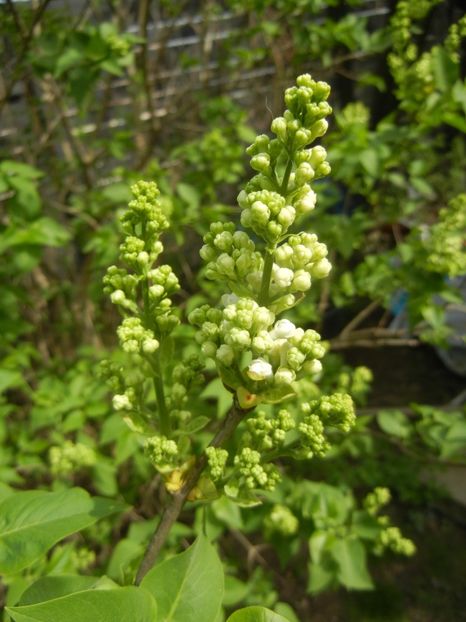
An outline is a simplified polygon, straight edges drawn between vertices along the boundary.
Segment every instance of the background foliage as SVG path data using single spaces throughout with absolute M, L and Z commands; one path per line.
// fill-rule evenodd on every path
M 334 389 L 349 392 L 360 407 L 356 428 L 324 457 L 288 466 L 288 478 L 255 509 L 239 508 L 223 497 L 207 508 L 194 504 L 171 534 L 167 559 L 205 529 L 222 556 L 225 573 L 224 616 L 241 606 L 263 605 L 290 620 L 319 620 L 332 615 L 342 620 L 462 620 L 457 561 L 448 551 L 451 539 L 464 542 L 464 520 L 439 483 L 463 467 L 466 432 L 464 404 L 464 340 L 455 313 L 464 319 L 466 196 L 465 172 L 466 90 L 461 53 L 466 24 L 459 2 L 432 0 L 391 3 L 327 0 L 226 0 L 222 2 L 67 2 L 41 1 L 0 5 L 3 71 L 0 83 L 0 198 L 2 205 L 0 225 L 0 419 L 1 529 L 22 519 L 20 510 L 53 495 L 58 509 L 52 542 L 34 532 L 35 547 L 21 553 L 12 543 L 15 559 L 0 554 L 3 600 L 9 605 L 39 607 L 40 598 L 24 591 L 38 578 L 47 597 L 94 589 L 100 575 L 119 585 L 130 585 L 166 493 L 134 433 L 112 409 L 106 385 L 97 373 L 98 362 L 114 354 L 116 318 L 101 289 L 105 268 L 116 260 L 120 235 L 118 217 L 130 198 L 129 184 L 141 178 L 157 181 L 173 228 L 165 239 L 165 258 L 182 280 L 176 303 L 185 314 L 200 303 L 215 301 L 219 290 L 200 273 L 199 247 L 211 221 L 237 219 L 236 190 L 250 176 L 243 150 L 281 109 L 282 90 L 303 70 L 331 83 L 334 114 L 326 144 L 333 172 L 319 183 L 319 203 L 305 225 L 332 249 L 333 274 L 293 313 L 302 325 L 319 328 L 331 346 L 322 378 L 307 389 L 316 398 Z M 418 556 L 407 562 L 381 556 L 369 495 L 386 486 L 392 493 L 386 512 L 417 543 Z M 211 421 L 227 412 L 229 397 L 219 382 L 207 377 L 201 408 Z M 201 538 L 190 552 L 210 560 L 214 553 Z M 145 596 L 128 592 L 123 599 L 134 612 Z M 456 373 L 449 373 L 432 353 L 434 344 Z M 58 586 L 58 575 L 80 575 L 75 584 Z M 193 333 L 185 334 L 182 348 L 188 353 Z M 434 598 L 430 589 L 437 580 L 442 588 Z

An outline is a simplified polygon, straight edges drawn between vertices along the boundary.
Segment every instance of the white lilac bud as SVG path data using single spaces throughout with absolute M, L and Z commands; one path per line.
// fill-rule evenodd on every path
M 292 247 L 288 244 L 283 244 L 277 248 L 275 252 L 275 258 L 279 264 L 285 264 L 289 262 L 293 255 L 294 251 Z
M 297 186 L 301 186 L 306 183 L 312 180 L 315 175 L 314 170 L 310 164 L 306 162 L 302 162 L 298 167 L 295 173 L 295 182 Z
M 137 259 L 138 263 L 143 266 L 148 264 L 150 260 L 149 254 L 145 251 L 143 251 L 138 254 Z
M 317 359 L 313 359 L 315 360 L 307 361 L 304 366 L 306 372 L 312 375 L 317 374 L 321 372 L 323 368 L 321 361 Z
M 265 225 L 268 221 L 270 217 L 270 210 L 266 204 L 260 201 L 255 201 L 251 207 L 251 215 L 254 220 L 261 225 Z
M 319 137 L 323 136 L 326 132 L 328 128 L 328 123 L 326 119 L 320 119 L 313 124 L 311 130 L 313 139 Z
M 277 117 L 272 121 L 271 128 L 272 132 L 274 132 L 282 142 L 285 142 L 287 137 L 287 125 L 286 120 L 282 117 Z
M 310 190 L 307 194 L 298 201 L 296 205 L 297 208 L 304 213 L 306 213 L 313 210 L 316 204 L 316 194 L 314 191 Z
M 145 339 L 142 343 L 142 348 L 145 353 L 152 353 L 156 351 L 159 347 L 159 342 L 157 339 L 153 338 L 147 338 L 149 339 Z
M 217 260 L 217 267 L 220 272 L 228 276 L 234 276 L 235 264 L 233 258 L 225 253 L 222 253 Z
M 265 307 L 257 307 L 254 312 L 254 320 L 256 324 L 268 327 L 270 325 L 273 323 L 275 316 L 270 310 Z
M 121 410 L 129 410 L 133 407 L 129 398 L 126 394 L 117 394 L 116 396 L 115 394 L 112 400 L 113 408 L 118 411 Z
M 234 351 L 232 347 L 225 344 L 223 344 L 216 350 L 216 357 L 219 362 L 226 366 L 230 366 L 233 362 L 235 356 Z
M 279 384 L 291 384 L 295 379 L 296 375 L 292 370 L 285 367 L 280 367 L 276 372 L 274 377 L 275 381 Z
M 115 290 L 110 296 L 111 302 L 114 304 L 118 305 L 120 304 L 124 304 L 126 297 L 125 293 L 121 290 Z
M 332 266 L 329 260 L 323 257 L 318 263 L 313 266 L 312 271 L 313 276 L 319 279 L 327 277 L 331 270 Z
M 273 342 L 270 334 L 265 331 L 261 331 L 253 340 L 252 345 L 253 348 L 257 353 L 264 354 L 271 350 L 273 346 Z
M 303 292 L 307 291 L 311 286 L 311 277 L 309 273 L 304 271 L 300 271 L 296 273 L 292 283 L 293 287 L 296 291 Z
M 312 148 L 311 152 L 310 161 L 311 165 L 315 168 L 324 162 L 327 156 L 327 152 L 323 146 L 319 145 Z
M 296 215 L 296 211 L 292 206 L 288 205 L 288 206 L 283 207 L 280 211 L 278 215 L 278 222 L 286 228 L 290 227 L 293 223 L 295 219 Z
M 249 365 L 246 374 L 253 380 L 257 381 L 261 381 L 271 377 L 273 375 L 273 371 L 272 367 L 269 363 L 262 359 L 254 359 Z
M 160 285 L 152 285 L 149 289 L 149 294 L 151 298 L 161 298 L 165 292 L 164 286 Z
M 296 330 L 296 326 L 290 321 L 286 319 L 282 319 L 277 321 L 273 329 L 269 333 L 270 337 L 275 340 L 276 339 L 287 339 L 291 337 L 295 334 Z
M 221 298 L 221 304 L 225 307 L 230 306 L 228 305 L 233 305 L 238 301 L 238 297 L 234 294 L 223 294 Z
M 236 328 L 232 328 L 229 335 L 226 336 L 226 339 L 234 346 L 243 347 L 247 347 L 251 344 L 251 339 L 248 330 L 243 330 Z
M 294 275 L 293 271 L 287 268 L 279 268 L 274 270 L 273 277 L 277 285 L 281 287 L 287 287 L 291 285 Z

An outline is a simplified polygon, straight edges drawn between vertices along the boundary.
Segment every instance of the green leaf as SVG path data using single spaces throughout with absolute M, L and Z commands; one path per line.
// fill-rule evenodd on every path
M 336 585 L 336 581 L 335 570 L 331 564 L 324 565 L 312 563 L 310 565 L 308 588 L 308 591 L 312 594 L 317 594 Z
M 366 551 L 363 545 L 359 540 L 353 539 L 339 539 L 330 547 L 330 552 L 338 567 L 337 575 L 340 582 L 349 589 L 366 590 L 373 588 L 373 584 L 366 565 Z
M 27 226 L 18 227 L 12 226 L 4 231 L 0 240 L 0 253 L 11 247 L 24 245 L 55 246 L 59 246 L 65 243 L 69 238 L 69 234 L 59 223 L 49 218 L 44 217 L 39 219 Z
M 364 149 L 359 155 L 359 157 L 361 164 L 368 174 L 375 178 L 378 175 L 379 167 L 378 157 L 376 151 L 372 149 Z
M 258 606 L 251 606 L 239 610 L 235 612 L 228 618 L 227 622 L 289 622 L 287 619 L 266 608 Z
M 12 387 L 18 386 L 24 383 L 21 373 L 16 370 L 0 369 L 0 395 L 6 390 Z
M 217 400 L 217 414 L 219 418 L 223 416 L 230 407 L 232 402 L 231 393 L 226 390 L 220 378 L 216 378 L 210 382 L 200 396 L 204 399 L 213 398 Z
M 36 179 L 40 178 L 43 174 L 41 171 L 29 165 L 22 162 L 11 160 L 4 160 L 0 165 L 0 171 L 4 173 L 9 176 L 18 176 L 23 177 L 27 179 Z
M 386 410 L 378 412 L 377 416 L 377 422 L 381 429 L 387 434 L 401 438 L 408 438 L 411 433 L 411 429 L 409 419 L 402 412 L 394 410 Z
M 0 504 L 0 573 L 13 574 L 18 572 L 40 558 L 52 546 L 65 537 L 93 524 L 99 519 L 123 510 L 124 506 L 116 501 L 97 497 L 92 498 L 85 490 L 74 488 L 62 492 L 30 491 L 19 492 L 4 499 Z
M 197 208 L 200 203 L 200 197 L 198 191 L 192 185 L 181 182 L 176 185 L 176 192 L 187 205 L 192 208 Z
M 157 601 L 160 622 L 215 622 L 222 603 L 224 588 L 224 579 L 222 565 L 214 548 L 204 536 L 200 536 L 189 549 L 182 553 L 161 563 L 151 570 L 142 581 L 141 586 L 150 592 Z
M 69 575 L 63 575 L 59 576 L 48 576 L 42 577 L 33 583 L 22 595 L 17 605 L 22 606 L 35 604 L 65 596 L 75 592 L 83 591 L 95 586 L 98 580 L 96 577 L 91 576 Z
M 443 92 L 447 92 L 453 85 L 458 77 L 458 67 L 449 56 L 445 49 L 439 47 L 435 47 L 432 52 L 432 66 L 437 88 Z
M 125 587 L 116 589 L 94 589 L 78 592 L 40 603 L 30 605 L 6 608 L 9 615 L 17 622 L 87 622 L 91 619 L 95 622 L 155 622 L 157 609 L 155 602 L 149 593 L 142 589 L 135 587 Z
M 55 76 L 59 77 L 69 69 L 81 63 L 85 60 L 82 52 L 80 49 L 73 47 L 68 47 L 58 58 L 56 63 L 55 72 Z
M 184 424 L 181 430 L 181 434 L 190 435 L 203 429 L 211 420 L 209 417 L 201 415 Z

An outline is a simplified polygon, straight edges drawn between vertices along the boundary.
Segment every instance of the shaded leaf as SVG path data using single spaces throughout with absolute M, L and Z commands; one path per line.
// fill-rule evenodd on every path
M 18 572 L 40 558 L 47 550 L 64 537 L 91 525 L 101 518 L 123 510 L 125 506 L 113 500 L 96 497 L 92 498 L 85 490 L 74 488 L 62 492 L 30 491 L 18 492 L 4 499 L 0 504 L 0 573 L 11 574 Z
M 94 589 L 78 592 L 43 602 L 30 605 L 6 608 L 9 615 L 17 622 L 87 622 L 91 620 L 98 622 L 156 622 L 156 604 L 150 594 L 144 590 L 136 587 L 126 587 L 117 589 Z
M 215 622 L 223 599 L 224 585 L 223 567 L 214 548 L 204 536 L 200 536 L 188 550 L 159 564 L 148 573 L 142 581 L 141 586 L 150 592 L 157 601 L 160 622 Z

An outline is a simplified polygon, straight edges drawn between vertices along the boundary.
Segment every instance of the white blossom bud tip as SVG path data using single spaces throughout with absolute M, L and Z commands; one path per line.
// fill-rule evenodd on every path
M 253 380 L 257 381 L 261 381 L 271 377 L 273 375 L 273 371 L 272 367 L 269 363 L 262 359 L 255 359 L 249 365 L 246 374 Z

